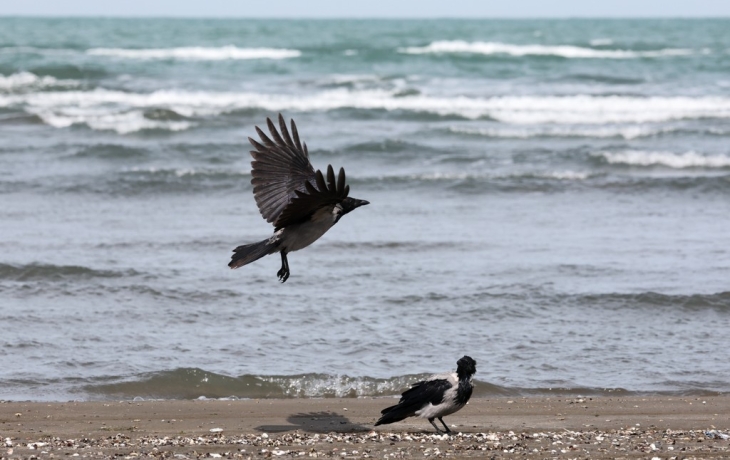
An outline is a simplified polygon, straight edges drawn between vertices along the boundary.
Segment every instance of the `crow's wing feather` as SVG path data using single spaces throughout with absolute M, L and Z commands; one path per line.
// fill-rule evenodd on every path
M 445 379 L 434 379 L 432 380 L 423 381 L 413 385 L 410 389 L 401 394 L 401 402 L 411 401 L 416 402 L 423 402 L 424 405 L 428 403 L 436 405 L 442 402 L 444 393 L 452 387 L 452 383 Z
M 413 386 L 402 394 L 398 404 L 382 410 L 381 413 L 385 414 L 395 409 L 407 416 L 411 415 L 430 403 L 436 405 L 442 402 L 444 394 L 448 389 L 452 387 L 452 383 L 445 379 L 433 379 L 414 383 Z
M 335 180 L 335 175 L 332 166 L 328 164 L 326 181 L 320 169 L 316 171 L 313 185 L 312 181 L 305 182 L 305 191 L 295 190 L 294 197 L 284 208 L 274 223 L 276 229 L 278 229 L 303 221 L 312 215 L 315 211 L 328 205 L 332 206 L 342 201 L 348 196 L 349 190 L 349 186 L 345 185 L 346 179 L 344 169 L 340 168 L 337 180 Z
M 249 137 L 250 142 L 255 149 L 250 152 L 253 158 L 252 167 L 252 180 L 254 196 L 261 215 L 267 221 L 275 224 L 287 206 L 298 196 L 296 191 L 303 192 L 307 191 L 306 184 L 316 180 L 316 174 L 309 160 L 307 146 L 300 142 L 295 123 L 291 120 L 291 127 L 293 134 L 293 140 L 288 131 L 283 116 L 279 114 L 280 135 L 273 122 L 267 117 L 267 123 L 272 140 L 260 129 L 256 127 L 261 143 Z

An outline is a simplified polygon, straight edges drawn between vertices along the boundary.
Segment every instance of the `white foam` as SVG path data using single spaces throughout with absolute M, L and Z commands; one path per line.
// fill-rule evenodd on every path
M 694 52 L 688 49 L 665 49 L 654 51 L 608 50 L 599 50 L 568 45 L 541 45 L 537 44 L 523 45 L 508 44 L 497 42 L 470 42 L 459 40 L 453 41 L 435 41 L 425 47 L 416 47 L 398 48 L 399 52 L 409 54 L 478 54 L 487 55 L 504 54 L 512 56 L 557 56 L 567 58 L 621 59 L 626 59 L 646 57 L 659 57 L 688 55 Z
M 127 134 L 144 130 L 157 129 L 172 131 L 180 131 L 188 129 L 196 124 L 186 121 L 152 120 L 145 118 L 142 111 L 137 110 L 121 113 L 95 113 L 59 114 L 48 111 L 40 111 L 36 113 L 42 121 L 51 126 L 59 128 L 64 128 L 79 124 L 85 124 L 94 130 L 105 131 L 114 131 L 120 134 Z
M 409 89 L 408 83 L 411 78 L 390 78 L 372 74 L 330 74 L 318 81 L 320 87 L 326 87 L 341 86 L 353 93 L 360 91 L 375 89 L 380 89 L 390 91 L 401 91 Z
M 20 94 L 0 95 L 0 107 L 20 107 L 29 113 L 38 115 L 49 124 L 61 127 L 84 122 L 94 129 L 112 129 L 124 133 L 154 127 L 164 129 L 186 129 L 193 125 L 187 122 L 150 120 L 143 117 L 143 111 L 153 109 L 168 109 L 185 117 L 212 116 L 237 110 L 254 108 L 272 111 L 325 111 L 346 108 L 393 111 L 397 110 L 459 116 L 471 119 L 486 117 L 505 123 L 519 125 L 555 125 L 555 128 L 538 128 L 548 133 L 575 132 L 606 137 L 617 134 L 627 138 L 642 136 L 654 128 L 638 127 L 592 127 L 588 125 L 620 125 L 661 122 L 684 119 L 715 118 L 730 118 L 730 98 L 717 96 L 709 97 L 653 97 L 649 98 L 625 96 L 513 96 L 482 98 L 459 96 L 452 97 L 432 96 L 422 94 L 401 96 L 394 90 L 354 90 L 339 88 L 330 90 L 305 94 L 266 94 L 250 92 L 226 92 L 163 90 L 147 93 L 133 93 L 113 90 L 97 89 L 89 91 L 49 91 Z M 569 128 L 558 126 L 566 124 L 579 126 Z M 522 135 L 529 135 L 535 131 L 525 130 Z M 116 123 L 123 123 L 125 127 L 117 127 Z
M 409 180 L 415 180 L 427 182 L 455 181 L 480 180 L 489 179 L 487 180 L 534 178 L 538 178 L 551 179 L 563 181 L 581 181 L 589 178 L 591 174 L 570 170 L 556 171 L 528 172 L 517 174 L 500 175 L 489 172 L 459 172 L 437 171 L 412 174 L 405 176 L 396 174 L 383 176 L 373 177 L 372 180 L 399 179 L 407 178 Z
M 677 169 L 688 168 L 725 168 L 730 167 L 730 157 L 721 155 L 702 155 L 696 152 L 692 151 L 679 154 L 665 151 L 650 151 L 627 150 L 618 152 L 601 152 L 596 155 L 604 158 L 609 164 L 621 164 L 633 166 L 664 166 Z
M 492 178 L 503 179 L 515 179 L 534 178 L 551 179 L 561 181 L 584 181 L 592 176 L 588 173 L 569 170 L 565 170 L 563 171 L 550 171 L 528 172 L 520 174 L 510 174 L 503 176 L 495 176 Z
M 465 173 L 449 172 L 430 172 L 432 173 L 415 174 L 410 176 L 411 180 L 412 179 L 427 181 L 459 180 L 472 179 L 486 177 L 486 175 L 482 174 Z
M 518 124 L 547 124 L 551 123 L 584 125 L 593 124 L 648 123 L 685 119 L 712 118 L 730 118 L 730 97 L 665 97 L 595 96 L 579 95 L 577 96 L 536 96 L 492 98 L 483 102 L 484 114 L 503 122 Z
M 276 60 L 298 57 L 302 54 L 299 50 L 271 48 L 240 48 L 230 45 L 216 48 L 210 47 L 182 47 L 176 48 L 142 49 L 102 48 L 87 49 L 87 54 L 92 55 L 131 59 L 141 59 L 145 60 L 158 59 L 201 60 L 206 61 L 227 60 L 272 59 Z
M 493 138 L 507 138 L 526 139 L 538 137 L 569 137 L 602 138 L 622 138 L 627 140 L 651 136 L 671 131 L 671 129 L 649 125 L 608 125 L 604 126 L 582 125 L 575 126 L 553 125 L 545 125 L 534 127 L 516 127 L 508 125 L 499 127 L 479 128 L 473 128 L 457 126 L 448 128 L 451 132 L 463 134 L 475 135 Z
M 12 91 L 28 89 L 34 89 L 57 86 L 68 87 L 78 85 L 78 82 L 71 80 L 59 80 L 51 76 L 38 76 L 32 73 L 23 71 L 6 76 L 0 74 L 0 90 L 7 91 Z
M 559 180 L 568 181 L 574 180 L 579 181 L 588 179 L 591 176 L 587 173 L 580 172 L 567 170 L 568 171 L 558 171 L 554 172 L 546 173 L 541 176 L 545 177 Z
M 258 377 L 261 381 L 278 385 L 288 397 L 345 397 L 380 396 L 384 394 L 393 394 L 417 380 L 416 376 L 393 377 L 389 379 L 375 379 L 364 377 L 351 377 L 344 375 L 309 374 L 296 377 L 262 376 Z
M 215 169 L 205 168 L 174 168 L 174 169 L 154 167 L 130 167 L 125 170 L 126 172 L 158 174 L 158 173 L 174 175 L 179 178 L 195 176 L 205 176 L 218 175 L 222 173 L 246 176 L 250 176 L 250 171 L 246 170 L 238 171 L 231 171 L 229 168 L 224 171 Z

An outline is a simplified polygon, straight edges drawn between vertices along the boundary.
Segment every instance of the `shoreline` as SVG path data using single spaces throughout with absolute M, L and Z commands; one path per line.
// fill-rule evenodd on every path
M 381 409 L 392 403 L 392 398 L 357 398 L 229 400 L 65 402 L 0 402 L 0 459 L 77 455 L 92 458 L 111 458 L 148 456 L 186 458 L 215 457 L 230 458 L 281 457 L 396 458 L 423 458 L 427 457 L 478 458 L 487 454 L 500 457 L 541 458 L 562 456 L 568 458 L 730 458 L 730 395 L 701 397 L 512 397 L 475 398 L 461 411 L 444 418 L 453 431 L 452 436 L 438 436 L 426 420 L 413 418 L 395 424 L 372 427 Z

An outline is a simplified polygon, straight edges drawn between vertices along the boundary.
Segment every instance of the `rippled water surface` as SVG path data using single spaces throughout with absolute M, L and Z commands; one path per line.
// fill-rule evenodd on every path
M 730 268 L 730 28 L 729 20 L 336 21 L 53 19 L 0 18 L 0 339 L 0 398 L 41 400 L 135 398 L 362 396 L 397 394 L 423 374 L 451 369 L 464 353 L 478 360 L 478 395 L 557 392 L 729 392 Z M 280 258 L 273 256 L 232 272 L 227 266 L 232 247 L 266 238 L 273 229 L 260 217 L 251 192 L 248 136 L 279 112 L 295 119 L 316 168 L 345 166 L 352 195 L 372 203 L 347 216 L 312 248 L 289 255 L 292 276 L 283 286 L 276 279 Z

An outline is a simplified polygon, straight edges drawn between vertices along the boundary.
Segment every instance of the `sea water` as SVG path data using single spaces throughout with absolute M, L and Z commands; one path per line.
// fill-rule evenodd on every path
M 698 394 L 730 391 L 730 20 L 221 20 L 0 18 L 0 398 L 33 400 L 231 397 L 300 397 L 394 395 L 425 374 L 451 369 L 465 353 L 478 362 L 476 395 L 626 392 Z M 372 203 L 349 214 L 312 247 L 289 255 L 291 278 L 284 284 L 277 282 L 278 255 L 232 271 L 227 266 L 233 247 L 267 238 L 274 229 L 259 216 L 252 194 L 248 137 L 279 113 L 295 120 L 316 169 L 345 167 L 352 196 Z

